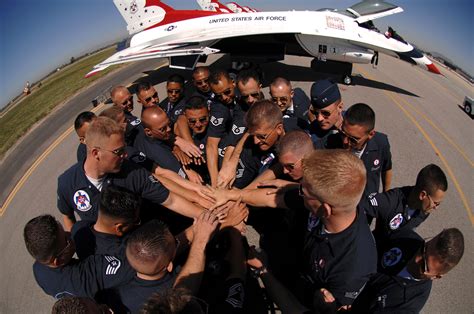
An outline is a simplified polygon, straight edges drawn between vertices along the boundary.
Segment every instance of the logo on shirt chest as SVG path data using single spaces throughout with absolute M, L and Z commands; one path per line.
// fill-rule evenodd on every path
M 389 225 L 390 229 L 395 230 L 399 228 L 399 227 L 402 223 L 404 219 L 402 214 L 400 213 L 399 213 L 391 219 L 389 223 Z
M 80 190 L 76 191 L 73 197 L 73 200 L 76 206 L 77 210 L 84 212 L 88 211 L 90 210 L 92 206 L 90 202 L 90 198 L 88 194 L 83 190 Z
M 221 125 L 223 123 L 224 119 L 225 118 L 217 118 L 213 116 L 212 115 L 210 120 L 212 124 L 212 125 L 217 126 Z
M 401 260 L 402 256 L 403 255 L 401 250 L 399 248 L 395 247 L 384 253 L 382 259 L 382 265 L 385 269 L 385 267 L 390 267 L 395 265 Z
M 136 119 L 132 121 L 129 123 L 133 126 L 138 126 L 141 122 L 141 120 L 140 119 Z

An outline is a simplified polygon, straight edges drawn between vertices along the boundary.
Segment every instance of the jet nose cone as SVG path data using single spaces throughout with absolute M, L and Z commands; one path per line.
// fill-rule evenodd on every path
M 441 76 L 441 73 L 436 66 L 432 63 L 430 64 L 428 64 L 426 65 L 428 70 L 429 71 L 433 73 L 440 74 Z

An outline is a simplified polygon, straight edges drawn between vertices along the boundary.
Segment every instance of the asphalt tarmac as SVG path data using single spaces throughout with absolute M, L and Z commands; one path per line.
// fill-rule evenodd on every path
M 377 70 L 370 65 L 354 65 L 354 86 L 339 85 L 345 106 L 360 102 L 368 103 L 376 111 L 376 129 L 389 135 L 393 164 L 393 187 L 412 185 L 419 170 L 430 162 L 440 166 L 448 176 L 449 189 L 444 201 L 438 209 L 418 230 L 423 237 L 431 237 L 448 227 L 457 227 L 465 234 L 465 254 L 459 265 L 443 278 L 434 282 L 430 298 L 424 309 L 423 313 L 472 313 L 474 309 L 474 300 L 472 296 L 474 277 L 473 231 L 474 221 L 474 121 L 460 108 L 465 95 L 474 96 L 474 86 L 447 69 L 439 67 L 444 76 L 436 75 L 396 59 L 381 54 Z M 164 63 L 156 60 L 137 63 L 122 68 L 95 83 L 69 100 L 34 128 L 0 163 L 1 180 L 0 185 L 0 251 L 0 313 L 49 313 L 55 300 L 43 293 L 34 280 L 31 268 L 33 261 L 25 249 L 22 233 L 26 222 L 37 215 L 49 213 L 61 218 L 56 206 L 57 177 L 76 161 L 77 138 L 71 127 L 75 117 L 80 112 L 93 109 L 90 101 L 114 85 L 129 85 L 144 75 L 155 83 L 161 100 L 166 96 L 164 81 L 172 71 L 166 68 L 154 71 Z M 294 87 L 300 87 L 308 93 L 312 82 L 322 76 L 310 70 L 310 58 L 288 57 L 284 63 L 262 65 L 266 81 L 277 75 L 285 76 L 292 81 Z M 225 65 L 227 61 L 221 59 L 216 62 Z M 208 62 L 216 61 L 216 57 L 212 56 Z M 107 104 L 96 109 L 99 113 Z M 268 87 L 263 91 L 268 97 Z M 137 115 L 139 109 L 135 102 Z

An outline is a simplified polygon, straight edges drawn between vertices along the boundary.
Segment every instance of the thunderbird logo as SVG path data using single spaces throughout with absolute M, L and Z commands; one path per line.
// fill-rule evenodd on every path
M 73 200 L 76 205 L 77 210 L 84 212 L 85 212 L 91 209 L 90 198 L 86 191 L 81 190 L 77 190 L 74 195 Z

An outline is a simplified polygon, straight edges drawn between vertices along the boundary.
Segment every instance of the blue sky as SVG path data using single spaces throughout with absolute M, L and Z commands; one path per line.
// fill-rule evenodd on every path
M 58 66 L 69 61 L 72 56 L 76 57 L 127 36 L 126 25 L 111 0 L 11 0 L 1 2 L 0 21 L 0 108 L 20 93 L 26 81 L 34 82 Z M 428 51 L 436 51 L 443 54 L 474 76 L 474 39 L 472 33 L 474 26 L 472 16 L 474 0 L 394 0 L 389 2 L 401 6 L 406 12 L 376 20 L 375 25 L 383 31 L 390 25 L 408 41 L 413 43 Z M 290 1 L 276 0 L 239 0 L 239 4 L 253 7 L 260 10 L 313 10 L 324 7 L 343 8 L 349 7 L 357 2 L 344 0 L 334 1 L 326 0 L 314 1 L 294 0 Z M 194 0 L 165 0 L 164 2 L 177 9 L 199 9 Z

